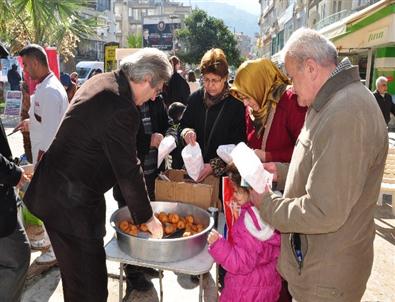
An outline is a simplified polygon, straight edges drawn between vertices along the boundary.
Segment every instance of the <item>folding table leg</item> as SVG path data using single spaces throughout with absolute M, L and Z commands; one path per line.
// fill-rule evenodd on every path
M 201 274 L 199 276 L 199 302 L 202 302 L 203 300 L 203 280 L 204 276 L 205 275 Z
M 164 301 L 163 300 L 163 284 L 162 286 L 163 271 L 161 270 L 159 270 L 159 276 L 160 292 L 160 302 Z
M 120 265 L 120 269 L 119 286 L 119 302 L 122 302 L 123 294 L 123 271 L 124 265 L 121 261 Z

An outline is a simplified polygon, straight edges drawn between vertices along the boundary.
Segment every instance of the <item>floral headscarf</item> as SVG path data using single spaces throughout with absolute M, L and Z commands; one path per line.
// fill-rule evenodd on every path
M 230 90 L 232 95 L 241 101 L 239 94 L 253 98 L 258 103 L 261 108 L 257 111 L 253 111 L 252 114 L 255 120 L 254 124 L 257 129 L 257 134 L 262 136 L 270 111 L 275 108 L 287 86 L 291 83 L 287 76 L 282 73 L 274 63 L 267 59 L 258 59 L 254 60 L 250 60 L 245 62 L 238 68 L 234 82 Z

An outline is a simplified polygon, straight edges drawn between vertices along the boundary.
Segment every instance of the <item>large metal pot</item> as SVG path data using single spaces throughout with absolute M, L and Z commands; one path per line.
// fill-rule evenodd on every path
M 156 201 L 151 203 L 154 213 L 158 213 L 162 211 L 176 213 L 182 216 L 191 215 L 195 218 L 196 223 L 202 224 L 205 227 L 203 231 L 189 237 L 161 239 L 141 238 L 129 235 L 122 232 L 118 227 L 118 222 L 126 219 L 130 219 L 130 213 L 128 208 L 124 207 L 119 209 L 113 213 L 110 220 L 112 225 L 116 231 L 116 235 L 120 249 L 125 253 L 133 257 L 144 261 L 157 262 L 174 262 L 190 258 L 198 254 L 205 247 L 208 234 L 214 224 L 214 220 L 209 213 L 198 207 L 192 205 L 175 202 L 168 202 Z

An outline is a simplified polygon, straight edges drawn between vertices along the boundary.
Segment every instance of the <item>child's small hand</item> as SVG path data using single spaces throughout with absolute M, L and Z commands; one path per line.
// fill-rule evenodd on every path
M 208 236 L 208 239 L 207 240 L 209 245 L 211 245 L 218 240 L 221 236 L 215 229 L 212 229 Z

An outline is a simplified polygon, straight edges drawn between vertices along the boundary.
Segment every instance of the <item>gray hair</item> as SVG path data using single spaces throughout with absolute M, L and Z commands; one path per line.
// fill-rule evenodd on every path
M 388 79 L 386 77 L 382 76 L 381 76 L 377 78 L 376 81 L 376 89 L 377 89 L 379 85 L 383 83 L 387 83 L 388 81 Z
M 150 83 L 151 87 L 157 86 L 159 82 L 163 81 L 167 82 L 170 78 L 173 72 L 172 66 L 169 61 L 165 53 L 157 49 L 153 48 L 143 48 L 135 53 L 126 57 L 122 59 L 120 65 L 121 69 L 125 74 L 129 80 L 138 83 L 143 81 L 147 75 L 150 77 Z
M 317 31 L 311 29 L 305 28 L 300 28 L 293 33 L 290 37 L 283 49 L 282 52 L 283 57 L 290 57 L 296 60 L 300 66 L 306 59 L 310 58 L 317 62 L 320 66 L 327 66 L 332 64 L 337 65 L 338 61 L 338 56 L 336 48 L 333 43 Z

